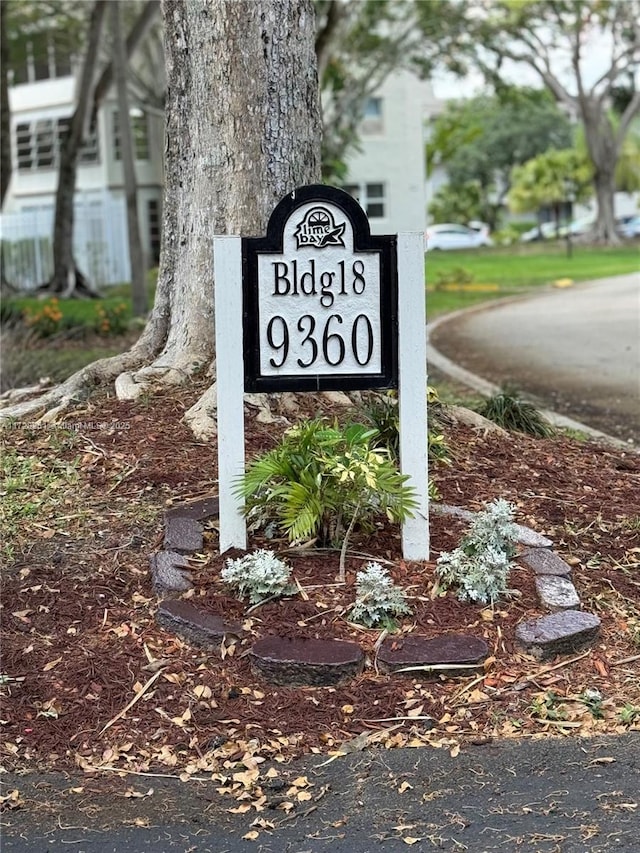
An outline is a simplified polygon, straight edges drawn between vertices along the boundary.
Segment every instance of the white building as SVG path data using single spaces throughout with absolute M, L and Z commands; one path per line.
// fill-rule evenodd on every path
M 34 287 L 51 276 L 51 245 L 60 144 L 74 109 L 76 80 L 68 61 L 56 65 L 56 55 L 50 50 L 48 63 L 28 62 L 18 82 L 10 87 L 13 174 L 3 207 L 1 234 L 6 276 L 21 287 Z M 372 232 L 378 234 L 425 230 L 427 207 L 424 138 L 425 120 L 440 108 L 430 84 L 403 70 L 390 76 L 373 98 L 368 99 L 361 128 L 360 151 L 350 158 L 344 188 L 357 198 L 369 216 Z M 78 266 L 98 285 L 124 282 L 130 278 L 117 107 L 112 93 L 99 110 L 96 128 L 84 147 L 77 173 L 74 249 Z M 162 113 L 132 109 L 138 192 L 139 218 L 147 266 L 157 265 L 159 255 L 163 176 L 164 126 Z
M 347 177 L 343 188 L 358 199 L 368 215 L 373 233 L 396 233 L 402 231 L 425 231 L 427 222 L 427 181 L 425 159 L 425 129 L 427 120 L 441 110 L 443 104 L 435 98 L 431 85 L 407 71 L 399 71 L 389 76 L 375 96 L 368 99 L 360 132 L 360 152 L 352 156 L 347 163 Z
M 25 68 L 19 68 L 9 89 L 11 121 L 12 171 L 10 185 L 4 200 L 1 232 L 6 274 L 16 284 L 27 287 L 42 283 L 51 273 L 51 244 L 60 148 L 74 110 L 77 81 L 68 58 L 57 57 L 51 44 L 47 62 L 42 62 L 32 55 L 27 56 Z M 74 250 L 79 267 L 99 285 L 126 281 L 130 279 L 118 112 L 112 92 L 105 100 L 98 113 L 96 126 L 83 148 L 77 171 Z M 136 168 L 140 230 L 147 267 L 157 264 L 159 255 L 163 175 L 164 121 L 162 113 L 133 107 L 131 112 Z

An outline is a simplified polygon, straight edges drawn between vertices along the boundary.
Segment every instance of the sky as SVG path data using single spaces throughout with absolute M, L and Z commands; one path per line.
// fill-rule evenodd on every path
M 485 84 L 482 75 L 478 72 L 471 73 L 466 78 L 460 79 L 446 72 L 442 71 L 433 74 L 431 80 L 436 97 L 444 99 L 471 97 L 485 91 Z M 583 78 L 587 86 L 591 86 L 611 64 L 611 42 L 609 34 L 594 33 L 589 42 L 588 47 L 584 52 L 585 58 L 582 64 Z M 540 88 L 544 85 L 539 75 L 526 64 L 506 61 L 503 66 L 505 79 L 518 85 Z M 576 93 L 573 74 L 568 71 L 560 76 L 562 81 L 572 94 Z M 554 57 L 552 68 L 556 70 L 568 66 L 567 57 L 558 52 Z

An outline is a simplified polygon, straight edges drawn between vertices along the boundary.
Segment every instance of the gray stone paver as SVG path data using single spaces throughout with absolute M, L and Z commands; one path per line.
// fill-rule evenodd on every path
M 572 582 L 566 578 L 549 575 L 537 576 L 535 582 L 536 590 L 541 603 L 547 610 L 566 610 L 579 608 L 580 602 L 576 589 Z
M 534 619 L 526 620 L 516 626 L 516 640 L 526 651 L 541 661 L 557 654 L 571 654 L 594 640 L 598 633 L 601 619 L 592 614 L 575 610 L 563 610 Z
M 536 575 L 550 575 L 567 577 L 571 575 L 572 570 L 570 566 L 552 550 L 548 548 L 530 548 L 523 552 L 519 558 L 521 563 L 532 569 Z

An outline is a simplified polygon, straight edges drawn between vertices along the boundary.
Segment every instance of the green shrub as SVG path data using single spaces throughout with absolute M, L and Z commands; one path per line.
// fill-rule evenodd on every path
M 376 562 L 370 562 L 362 572 L 358 572 L 356 576 L 356 600 L 348 615 L 350 620 L 367 627 L 383 626 L 388 628 L 395 627 L 395 617 L 411 614 L 404 591 L 394 584 L 386 569 Z
M 399 463 L 399 409 L 397 396 L 394 391 L 383 394 L 373 394 L 362 408 L 362 415 L 377 431 L 377 435 L 374 440 L 375 444 L 386 448 L 393 459 Z M 436 416 L 440 403 L 437 390 L 429 385 L 428 390 L 428 404 L 430 408 L 428 439 L 428 451 L 430 461 L 437 461 L 447 464 L 451 464 L 451 455 L 444 436 L 438 427 L 438 421 Z
M 485 400 L 477 409 L 478 413 L 507 430 L 520 432 L 537 437 L 549 437 L 555 434 L 555 430 L 532 403 L 523 400 L 517 390 L 509 386 L 504 386 L 500 392 Z
M 55 296 L 43 302 L 39 307 L 26 307 L 23 312 L 23 319 L 26 326 L 30 329 L 39 337 L 46 338 L 58 333 L 62 329 L 63 314 L 60 308 L 59 301 Z
M 356 522 L 365 524 L 384 512 L 391 521 L 402 522 L 416 505 L 413 489 L 406 485 L 407 477 L 400 474 L 386 449 L 374 445 L 377 430 L 358 424 L 350 424 L 343 428 L 336 423 L 330 425 L 326 419 L 319 418 L 294 426 L 286 432 L 279 446 L 260 457 L 251 464 L 237 487 L 237 493 L 245 498 L 247 515 L 254 527 L 274 525 L 292 541 L 297 542 L 317 537 L 322 545 L 342 545 L 344 555 L 348 538 Z M 341 576 L 345 570 L 341 559 Z
M 129 311 L 126 304 L 124 302 L 114 305 L 104 303 L 96 306 L 96 312 L 95 331 L 102 336 L 112 336 L 124 334 L 127 330 L 129 325 Z

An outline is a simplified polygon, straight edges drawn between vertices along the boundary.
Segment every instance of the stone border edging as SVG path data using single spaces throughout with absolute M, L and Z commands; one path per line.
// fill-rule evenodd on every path
M 165 513 L 165 549 L 149 556 L 154 592 L 161 598 L 156 616 L 157 623 L 197 645 L 217 649 L 227 636 L 238 638 L 243 632 L 239 626 L 226 623 L 223 617 L 212 611 L 205 611 L 178 596 L 194 587 L 186 556 L 202 549 L 203 543 L 203 522 L 218 516 L 218 502 L 215 495 L 169 508 Z M 526 548 L 517 559 L 534 572 L 536 589 L 541 606 L 549 612 L 545 616 L 521 621 L 516 627 L 515 638 L 524 650 L 540 660 L 573 652 L 591 643 L 599 632 L 600 618 L 581 610 L 578 594 L 571 580 L 571 567 L 552 550 L 553 542 L 529 527 L 518 525 L 519 543 Z M 275 685 L 304 686 L 320 686 L 339 683 L 350 676 L 356 676 L 364 667 L 364 653 L 358 644 L 342 641 L 311 641 L 306 637 L 292 638 L 269 636 L 257 639 L 250 650 L 253 670 Z M 414 637 L 413 653 L 409 652 L 411 666 L 434 667 L 431 674 L 459 675 L 470 662 L 480 668 L 486 656 L 481 654 L 481 638 L 461 634 L 450 649 L 444 636 L 433 638 Z M 469 521 L 477 514 L 461 507 L 433 503 L 432 511 Z M 345 660 L 335 660 L 336 643 L 350 648 Z M 445 650 L 444 660 L 435 660 L 433 650 L 439 646 Z M 391 660 L 384 661 L 386 671 L 392 674 L 396 668 Z M 320 660 L 322 648 L 329 654 L 327 660 Z

